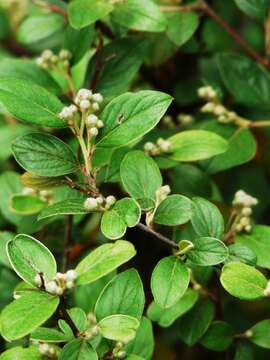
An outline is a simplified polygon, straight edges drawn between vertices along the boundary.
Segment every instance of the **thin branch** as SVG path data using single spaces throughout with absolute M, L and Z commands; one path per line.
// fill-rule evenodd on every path
M 152 229 L 141 223 L 137 224 L 137 228 L 138 227 L 144 231 L 149 233 L 163 242 L 172 247 L 175 249 L 178 249 L 178 245 L 173 241 L 161 234 L 157 232 Z
M 62 266 L 62 270 L 64 273 L 67 269 L 69 260 L 69 256 L 70 248 L 72 241 L 72 235 L 73 219 L 73 215 L 66 215 L 65 231 L 64 242 L 64 252 Z
M 236 42 L 240 47 L 242 47 L 248 55 L 259 63 L 264 66 L 269 70 L 270 70 L 270 65 L 267 60 L 254 50 L 230 25 L 219 16 L 211 6 L 207 4 L 205 0 L 199 0 L 201 5 L 201 9 L 207 14 L 223 28 Z
M 62 182 L 65 184 L 70 187 L 70 188 L 78 191 L 87 195 L 91 195 L 91 191 L 87 189 L 82 187 L 75 182 L 71 179 L 69 177 L 65 177 L 65 180 Z
M 70 316 L 67 310 L 66 309 L 65 299 L 62 297 L 60 297 L 60 301 L 58 309 L 59 317 L 59 318 L 64 320 L 70 327 L 74 336 L 77 337 L 78 337 L 79 333 L 79 331 Z
M 97 85 L 98 79 L 103 67 L 102 55 L 103 45 L 104 47 L 103 38 L 100 34 L 99 39 L 99 43 L 96 50 L 96 61 L 95 70 L 91 81 L 90 88 L 94 93 L 97 87 Z

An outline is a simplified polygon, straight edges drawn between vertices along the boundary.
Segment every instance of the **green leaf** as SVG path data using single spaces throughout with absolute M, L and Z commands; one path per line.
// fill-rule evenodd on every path
M 151 289 L 156 303 L 163 308 L 168 308 L 174 305 L 184 294 L 189 284 L 190 279 L 190 275 L 188 269 L 180 260 L 173 256 L 169 256 L 171 257 L 166 257 L 159 261 L 154 270 L 152 274 L 151 281 Z
M 232 53 L 222 54 L 218 56 L 218 65 L 222 79 L 227 89 L 236 99 L 239 103 L 249 107 L 256 106 L 266 109 L 270 109 L 270 75 L 263 67 L 246 57 L 245 56 Z
M 64 182 L 65 183 L 63 178 L 49 177 L 40 177 L 30 173 L 26 172 L 21 176 L 21 181 L 24 186 L 27 187 L 40 191 L 43 190 L 50 190 L 55 187 L 63 186 Z
M 112 244 L 105 244 L 100 246 L 93 251 L 87 256 L 78 264 L 76 268 L 76 272 L 78 273 L 77 284 L 86 284 L 94 281 L 98 279 L 112 271 L 131 259 L 136 253 L 134 246 L 130 243 L 123 240 L 119 240 Z
M 94 23 L 98 20 L 102 19 L 108 15 L 113 9 L 113 6 L 111 2 L 104 0 L 75 0 L 70 3 L 68 7 L 68 11 L 69 21 L 72 27 L 79 29 Z
M 222 216 L 219 210 L 215 205 L 208 201 L 204 199 L 199 197 L 192 198 L 192 213 L 191 222 L 196 234 L 202 237 L 206 237 L 208 236 L 217 238 L 221 239 L 223 235 L 224 231 L 224 221 Z
M 231 261 L 238 262 L 242 262 L 247 264 L 248 265 L 255 266 L 257 263 L 257 257 L 254 251 L 249 247 L 235 243 L 237 244 L 233 244 L 228 247 L 229 253 L 229 255 L 225 262 L 233 262 Z
M 98 327 L 102 336 L 108 339 L 118 341 L 122 341 L 124 342 L 132 340 L 135 336 L 140 323 L 136 318 L 130 316 L 117 314 L 116 315 L 112 315 L 104 318 L 98 323 Z
M 266 319 L 259 322 L 250 329 L 252 335 L 248 338 L 251 342 L 263 348 L 270 349 L 270 320 Z
M 8 341 L 12 341 L 23 337 L 31 332 L 50 318 L 55 311 L 59 303 L 58 297 L 54 297 L 44 292 L 36 291 L 32 291 L 27 293 L 26 293 L 21 297 L 8 305 L 2 310 L 0 317 L 0 327 L 1 335 Z
M 188 346 L 192 346 L 200 340 L 205 333 L 209 327 L 213 319 L 214 315 L 214 306 L 212 302 L 207 299 L 201 299 L 190 311 L 181 318 L 179 325 L 179 333 L 180 337 Z
M 147 316 L 153 321 L 157 322 L 161 327 L 168 327 L 173 324 L 175 320 L 183 315 L 187 312 L 194 306 L 198 299 L 198 293 L 191 289 L 187 289 L 186 293 L 177 301 L 178 302 L 169 308 L 165 309 L 154 302 L 152 302 L 148 308 L 147 312 Z
M 18 136 L 21 136 L 29 132 L 31 129 L 30 127 L 20 124 L 15 123 L 17 124 L 9 124 L 8 126 L 4 125 L 0 126 L 0 140 L 1 148 L 0 157 L 0 161 L 4 161 L 6 160 L 12 155 L 11 144 Z
M 42 360 L 42 356 L 40 353 L 38 346 L 31 346 L 27 348 L 16 346 L 3 352 L 0 356 L 0 360 Z
M 178 161 L 196 161 L 206 159 L 225 152 L 228 148 L 228 144 L 226 140 L 220 136 L 212 132 L 203 130 L 189 130 L 178 133 L 174 135 L 168 139 L 171 143 L 172 153 L 167 156 L 171 159 Z
M 257 18 L 262 20 L 266 17 L 267 13 L 267 11 L 269 8 L 269 1 L 267 0 L 234 0 L 237 6 L 245 13 L 249 16 L 253 18 Z
M 152 358 L 154 347 L 154 342 L 152 325 L 151 321 L 144 317 L 142 317 L 139 328 L 136 332 L 136 335 L 134 339 L 128 343 L 125 347 L 125 351 L 129 354 L 140 356 L 144 359 L 150 360 Z
M 121 238 L 125 234 L 127 227 L 132 227 L 136 226 L 140 219 L 141 211 L 139 206 L 135 200 L 130 198 L 123 198 L 115 203 L 112 209 L 104 213 L 102 218 L 101 225 L 101 230 L 104 235 L 110 239 L 116 239 Z
M 167 22 L 165 17 L 157 5 L 151 0 L 125 0 L 127 1 L 117 3 L 112 14 L 112 20 L 121 25 L 128 28 L 135 30 L 141 31 L 158 32 L 163 32 L 166 28 Z
M 37 341 L 50 343 L 50 342 L 54 343 L 58 343 L 65 342 L 69 341 L 70 339 L 67 335 L 55 329 L 48 328 L 42 327 L 40 327 L 35 330 L 35 331 L 31 333 L 31 340 L 35 340 Z
M 59 31 L 61 31 L 64 27 L 66 22 L 64 17 L 58 14 L 52 13 L 47 14 L 28 16 L 22 23 L 19 28 L 17 34 L 17 38 L 19 42 L 26 45 L 30 45 L 36 43 L 45 39 Z
M 38 176 L 50 176 L 54 177 L 68 174 L 74 172 L 78 169 L 78 163 L 76 157 L 69 146 L 59 139 L 52 135 L 40 133 L 31 133 L 16 139 L 12 144 L 12 148 L 16 161 L 26 170 Z
M 31 285 L 36 286 L 35 280 L 35 276 L 40 273 L 42 273 L 47 281 L 52 280 L 56 274 L 57 266 L 54 258 L 49 249 L 45 247 L 42 243 L 37 240 L 29 235 L 19 234 L 12 240 L 7 244 L 7 251 L 10 262 L 16 273 L 26 282 Z
M 97 81 L 97 91 L 103 94 L 106 98 L 120 95 L 128 90 L 131 83 L 143 62 L 148 43 L 146 39 L 135 36 L 129 36 L 125 38 L 116 39 L 105 46 L 101 54 L 97 54 L 90 63 L 91 80 L 93 77 L 99 57 L 103 63 L 103 69 Z M 110 61 L 106 60 L 110 57 Z
M 61 92 L 61 90 L 59 86 L 49 73 L 41 68 L 37 65 L 31 60 L 23 59 L 2 59 L 0 62 L 0 77 L 13 77 L 17 79 L 26 80 L 31 81 L 45 88 L 49 91 L 57 94 Z
M 191 201 L 186 197 L 179 195 L 171 195 L 161 202 L 161 203 L 156 210 L 154 216 L 154 222 L 158 223 L 158 224 L 174 226 L 183 224 L 189 221 L 191 217 Z
M 252 134 L 249 129 L 239 128 L 238 130 L 233 129 L 228 138 L 228 150 L 222 154 L 218 155 L 213 158 L 206 161 L 206 169 L 208 173 L 212 174 L 238 166 L 247 162 L 251 160 L 255 156 L 257 147 L 255 138 Z M 219 135 L 223 136 L 222 135 L 221 130 Z M 219 133 L 219 131 L 216 132 Z
M 232 343 L 233 339 L 233 330 L 231 326 L 227 323 L 223 321 L 216 321 L 212 323 L 200 342 L 204 347 L 213 351 L 222 352 L 229 348 Z
M 7 243 L 15 237 L 15 234 L 7 231 L 0 231 L 0 264 L 7 266 L 5 267 L 9 267 L 11 266 L 7 256 L 6 247 Z
M 100 320 L 110 315 L 116 314 L 120 314 L 127 315 L 140 319 L 142 315 L 144 307 L 144 295 L 143 286 L 140 277 L 138 273 L 135 269 L 129 269 L 119 274 L 112 279 L 106 286 L 101 293 L 97 301 L 95 308 L 95 313 L 98 320 Z
M 270 260 L 269 256 L 270 248 L 270 227 L 261 225 L 254 225 L 251 233 L 245 233 L 236 235 L 236 243 L 244 246 L 251 250 L 256 254 L 257 258 L 257 265 L 265 268 L 270 269 Z
M 76 198 L 74 199 L 69 199 L 58 202 L 47 207 L 39 214 L 38 219 L 39 220 L 50 217 L 60 215 L 81 215 L 89 213 L 90 212 L 86 210 L 84 206 L 85 199 L 84 198 L 80 199 Z
M 238 262 L 232 262 L 227 264 L 223 267 L 220 280 L 222 285 L 228 293 L 235 297 L 239 298 L 243 300 L 254 300 L 264 296 L 264 291 L 267 285 L 267 280 L 263 274 L 254 268 L 248 265 Z
M 216 265 L 225 261 L 228 256 L 228 250 L 224 243 L 219 240 L 215 238 L 209 237 L 201 237 L 192 240 L 194 247 L 187 252 L 187 257 L 193 264 L 201 266 L 211 266 Z
M 152 158 L 146 155 L 141 151 L 132 151 L 127 154 L 124 158 L 121 164 L 120 171 L 121 180 L 123 184 L 126 191 L 133 197 L 138 200 L 140 204 L 143 209 L 154 206 L 156 199 L 156 191 L 161 187 L 162 183 L 162 179 L 159 168 Z
M 98 360 L 98 356 L 96 352 L 91 345 L 91 344 L 83 339 L 75 339 L 64 346 L 59 356 L 59 360 Z
M 101 137 L 97 144 L 98 147 L 103 148 L 115 148 L 128 145 L 137 140 L 154 128 L 165 113 L 172 101 L 171 95 L 156 91 L 146 90 L 135 93 L 126 93 L 117 97 L 106 106 L 101 115 L 101 118 L 105 125 L 101 132 Z
M 46 206 L 46 202 L 38 197 L 34 195 L 26 195 L 21 194 L 17 195 L 13 195 L 11 198 L 11 209 L 15 212 L 22 215 L 30 215 L 35 214 L 39 212 Z
M 193 12 L 180 12 L 176 13 L 172 13 L 167 16 L 168 20 L 168 24 L 167 33 L 169 39 L 177 45 L 180 46 L 187 42 L 192 36 L 198 27 L 199 25 L 199 19 L 197 14 Z
M 63 128 L 68 126 L 58 115 L 61 112 L 63 105 L 59 99 L 42 87 L 28 80 L 17 79 L 9 77 L 0 77 L 0 101 L 11 114 L 17 118 L 33 124 L 57 128 Z

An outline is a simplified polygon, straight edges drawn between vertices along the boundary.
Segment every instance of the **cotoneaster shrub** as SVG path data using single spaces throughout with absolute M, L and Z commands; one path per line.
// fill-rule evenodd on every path
M 0 308 L 1 360 L 38 360 L 45 359 L 78 360 L 223 359 L 246 360 L 268 358 L 270 349 L 270 232 L 269 221 L 270 199 L 270 146 L 270 7 L 269 0 L 155 0 L 0 0 Z

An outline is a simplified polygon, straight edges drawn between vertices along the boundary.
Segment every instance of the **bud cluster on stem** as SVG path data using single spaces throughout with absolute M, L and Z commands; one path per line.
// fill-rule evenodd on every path
M 166 140 L 162 139 L 164 138 L 159 138 L 156 143 L 149 142 L 145 143 L 144 148 L 144 150 L 148 155 L 153 156 L 157 156 L 165 153 L 169 153 L 171 150 L 171 145 L 170 141 Z
M 101 195 L 97 197 L 90 197 L 85 200 L 84 205 L 85 209 L 88 211 L 103 211 L 108 210 L 115 204 L 116 200 L 116 198 L 112 195 L 110 195 L 105 198 Z
M 65 273 L 62 273 L 58 272 L 53 280 L 52 280 L 48 282 L 43 280 L 40 274 L 37 274 L 35 278 L 35 283 L 40 287 L 42 286 L 43 282 L 44 281 L 45 290 L 49 293 L 54 295 L 58 295 L 61 296 L 65 291 L 65 290 L 73 288 L 75 285 L 75 281 L 77 277 L 77 274 L 75 270 L 69 270 Z
M 243 231 L 250 232 L 252 228 L 252 218 L 251 220 L 252 212 L 252 207 L 258 204 L 258 200 L 245 192 L 246 191 L 240 190 L 236 192 L 232 203 L 236 214 L 236 219 L 234 224 L 234 228 L 236 232 L 241 232 Z

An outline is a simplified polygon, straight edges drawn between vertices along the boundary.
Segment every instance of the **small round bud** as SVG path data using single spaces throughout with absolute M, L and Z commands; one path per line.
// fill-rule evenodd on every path
M 245 216 L 250 216 L 252 213 L 252 209 L 249 207 L 244 207 L 242 210 L 242 214 Z
M 63 294 L 64 290 L 64 289 L 59 286 L 58 285 L 55 293 L 60 296 Z
M 56 294 L 57 292 L 58 287 L 55 281 L 52 281 L 48 282 L 46 285 L 45 283 L 45 287 L 46 291 L 52 294 Z
M 102 120 L 98 120 L 97 123 L 97 127 L 99 128 L 103 128 L 104 126 L 104 124 Z
M 68 281 L 74 281 L 77 277 L 77 272 L 74 270 L 68 270 L 65 275 L 66 275 L 67 282 Z
M 246 232 L 250 232 L 252 228 L 250 224 L 246 225 L 244 229 L 245 229 Z
M 245 334 L 245 337 L 249 338 L 253 336 L 253 332 L 251 330 L 247 330 L 244 334 Z
M 98 134 L 98 129 L 95 127 L 94 127 L 89 130 L 89 131 L 92 136 L 97 136 Z
M 96 324 L 97 320 L 95 314 L 90 312 L 90 313 L 87 314 L 87 318 L 90 324 Z
M 65 281 L 66 279 L 66 274 L 65 274 L 58 272 L 56 274 L 56 279 L 60 281 Z
M 37 273 L 34 279 L 35 284 L 38 285 L 39 288 L 42 284 L 42 280 L 40 275 L 38 274 Z
M 88 116 L 86 120 L 86 122 L 87 126 L 91 127 L 95 127 L 97 125 L 98 121 L 98 117 L 96 115 L 92 114 Z
M 39 346 L 39 350 L 40 354 L 45 355 L 47 355 L 50 349 L 50 346 L 46 343 L 41 343 Z
M 87 110 L 89 109 L 91 105 L 89 100 L 81 100 L 79 106 L 80 104 L 80 108 L 83 110 Z
M 50 60 L 53 55 L 54 55 L 52 51 L 49 49 L 47 49 L 43 51 L 41 55 L 41 56 L 43 59 L 44 60 Z
M 171 191 L 170 186 L 168 185 L 164 185 L 166 186 L 162 186 L 160 190 L 163 192 L 161 193 L 168 195 Z
M 95 102 L 99 104 L 103 102 L 103 97 L 100 93 L 96 93 L 92 95 L 92 99 L 94 103 Z
M 112 205 L 116 202 L 116 198 L 114 196 L 110 195 L 111 196 L 107 196 L 105 200 L 107 204 L 111 206 Z
M 98 203 L 96 199 L 91 197 L 89 198 L 87 198 L 84 203 L 84 206 L 86 210 L 91 211 L 96 210 L 98 207 Z
M 92 95 L 92 91 L 87 89 L 80 89 L 77 94 L 77 97 L 82 100 L 88 100 L 90 99 Z
M 69 289 L 73 288 L 74 286 L 74 281 L 67 281 L 66 284 L 66 288 Z
M 120 359 L 124 359 L 126 356 L 127 355 L 125 351 L 124 350 L 120 350 L 122 351 L 119 351 L 115 354 L 116 358 Z
M 94 326 L 93 328 L 92 326 L 91 332 L 93 335 L 94 336 L 100 335 L 99 334 L 99 330 L 98 326 Z
M 71 52 L 69 50 L 65 49 L 61 49 L 59 53 L 59 58 L 62 60 L 69 60 L 72 56 Z
M 98 196 L 96 199 L 97 203 L 100 205 L 102 205 L 104 201 L 104 200 L 103 196 Z
M 92 107 L 93 111 L 98 111 L 100 108 L 98 103 L 97 102 L 93 102 L 95 103 L 92 103 Z
M 155 148 L 155 144 L 154 144 L 151 142 L 147 142 L 146 144 L 145 142 L 144 149 L 146 152 L 150 152 Z

